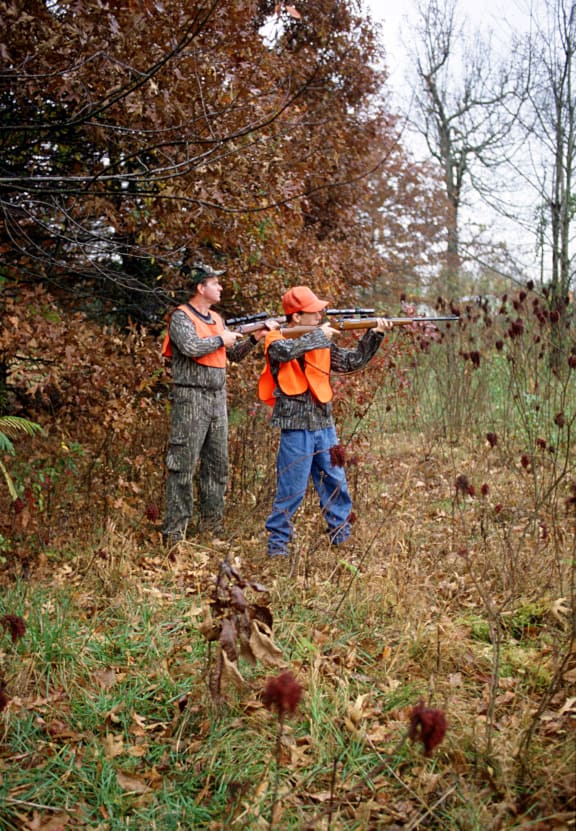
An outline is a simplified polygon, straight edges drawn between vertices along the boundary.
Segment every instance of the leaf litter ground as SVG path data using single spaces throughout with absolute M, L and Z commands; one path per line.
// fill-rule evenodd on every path
M 297 521 L 298 539 L 290 560 L 267 561 L 261 523 L 249 516 L 232 539 L 196 538 L 169 552 L 161 548 L 156 531 L 145 540 L 110 524 L 100 545 L 72 558 L 38 565 L 27 583 L 17 582 L 8 570 L 4 580 L 4 612 L 23 616 L 26 635 L 14 644 L 4 635 L 1 656 L 6 697 L 0 753 L 0 787 L 5 806 L 0 828 L 51 831 L 61 829 L 312 828 L 352 829 L 403 828 L 574 828 L 576 681 L 572 599 L 574 543 L 573 519 L 556 505 L 540 505 L 536 512 L 527 498 L 528 474 L 485 448 L 473 456 L 455 448 L 421 447 L 395 436 L 379 456 L 387 460 L 353 480 L 357 519 L 351 544 L 333 550 L 319 525 L 314 497 L 308 498 Z M 248 605 L 265 601 L 271 615 L 269 634 L 252 662 L 240 655 L 220 676 L 222 700 L 215 702 L 209 679 L 221 645 L 206 638 L 204 629 L 222 562 L 268 591 L 244 590 Z M 288 668 L 304 689 L 303 699 L 278 738 L 276 717 L 261 701 L 266 680 Z M 448 726 L 444 741 L 427 757 L 421 743 L 406 740 L 412 712 L 421 702 L 444 713 Z

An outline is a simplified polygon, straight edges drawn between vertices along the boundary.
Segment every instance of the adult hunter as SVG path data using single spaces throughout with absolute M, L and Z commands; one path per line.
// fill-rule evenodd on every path
M 217 271 L 202 262 L 191 267 L 189 274 L 191 296 L 188 302 L 176 308 L 171 316 L 163 350 L 164 355 L 171 356 L 173 382 L 170 436 L 166 462 L 167 468 L 166 507 L 163 531 L 164 540 L 169 546 L 184 539 L 193 515 L 193 481 L 196 468 L 200 462 L 198 482 L 198 519 L 194 530 L 218 532 L 222 526 L 229 466 L 228 455 L 228 423 L 226 393 L 226 366 L 228 360 L 235 362 L 243 360 L 266 333 L 265 327 L 237 343 L 241 335 L 227 329 L 221 316 L 211 308 L 221 300 L 222 288 L 219 278 L 225 271 Z

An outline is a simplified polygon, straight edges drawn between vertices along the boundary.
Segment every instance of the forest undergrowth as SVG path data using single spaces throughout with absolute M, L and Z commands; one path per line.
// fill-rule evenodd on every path
M 1 529 L 0 686 L 0 830 L 37 831 L 64 829 L 342 829 L 574 829 L 576 748 L 576 650 L 575 641 L 576 473 L 571 436 L 576 416 L 572 371 L 549 375 L 522 332 L 503 340 L 493 331 L 478 345 L 464 327 L 455 336 L 420 352 L 393 338 L 370 372 L 348 378 L 337 392 L 338 429 L 354 503 L 353 536 L 344 548 L 330 548 L 311 492 L 295 521 L 297 532 L 290 559 L 267 560 L 263 523 L 273 495 L 275 435 L 258 405 L 231 406 L 231 471 L 226 528 L 219 538 L 193 535 L 171 551 L 161 547 L 163 460 L 167 426 L 165 395 L 139 396 L 129 433 L 108 430 L 95 451 L 71 427 L 28 439 L 10 469 L 22 494 L 17 511 L 9 506 Z

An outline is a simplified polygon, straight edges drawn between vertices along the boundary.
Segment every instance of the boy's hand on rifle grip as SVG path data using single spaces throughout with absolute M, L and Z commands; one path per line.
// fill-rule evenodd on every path
M 331 326 L 329 321 L 320 326 L 320 328 L 324 333 L 329 340 L 331 340 L 333 336 L 338 334 L 339 330 Z
M 377 318 L 377 324 L 375 330 L 380 333 L 383 333 L 388 330 L 392 329 L 393 323 L 385 318 Z

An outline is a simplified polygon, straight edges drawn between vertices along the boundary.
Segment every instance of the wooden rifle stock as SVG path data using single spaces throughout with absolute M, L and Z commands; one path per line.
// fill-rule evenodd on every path
M 378 322 L 378 318 L 365 317 L 365 318 L 344 318 L 338 319 L 331 319 L 327 321 L 331 327 L 340 331 L 369 329 L 377 326 Z M 425 324 L 448 321 L 457 321 L 460 317 L 449 315 L 451 316 L 429 317 L 385 317 L 383 318 L 395 326 L 406 326 L 416 324 Z M 319 326 L 289 326 L 280 330 L 283 338 L 296 338 L 320 328 Z

